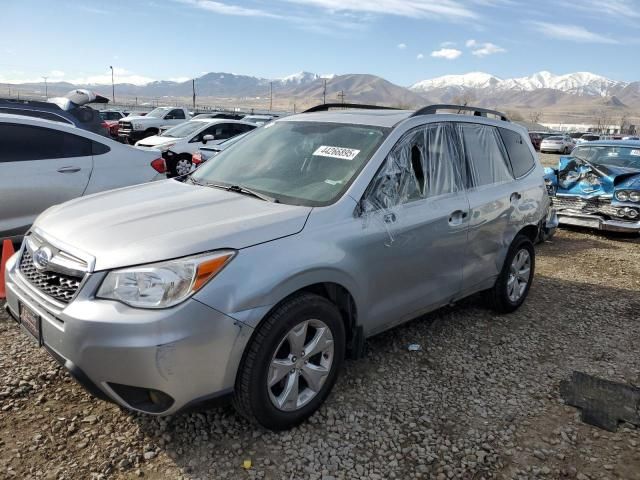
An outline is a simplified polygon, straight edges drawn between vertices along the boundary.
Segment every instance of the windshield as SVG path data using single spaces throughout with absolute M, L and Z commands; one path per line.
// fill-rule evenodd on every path
M 207 123 L 199 121 L 190 121 L 171 128 L 162 133 L 162 137 L 180 138 L 184 138 L 196 132 L 207 125 Z
M 640 168 L 640 144 L 636 147 L 626 146 L 580 146 L 574 149 L 571 156 L 576 158 L 585 160 L 593 164 L 608 167 Z
M 390 129 L 380 127 L 327 123 L 285 121 L 274 123 L 255 131 L 244 140 L 225 150 L 217 156 L 215 162 L 205 164 L 191 175 L 196 182 L 229 185 L 240 185 L 263 193 L 284 203 L 312 206 L 319 206 L 331 204 L 343 193 L 383 141 Z
M 168 108 L 164 107 L 160 107 L 153 110 L 146 115 L 148 117 L 155 118 L 159 118 L 163 117 L 166 112 L 167 112 Z
M 104 120 L 117 120 L 121 118 L 122 116 L 117 112 L 100 111 L 99 113 L 100 117 Z
M 547 140 L 563 140 L 563 137 L 559 136 L 550 136 L 545 139 Z

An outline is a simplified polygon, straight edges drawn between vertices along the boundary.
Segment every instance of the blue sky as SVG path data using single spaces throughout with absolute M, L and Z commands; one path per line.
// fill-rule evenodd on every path
M 403 86 L 440 75 L 483 71 L 503 77 L 525 76 L 544 69 L 559 74 L 585 70 L 619 80 L 640 80 L 638 53 L 640 46 L 640 0 L 260 0 L 0 0 L 0 83 L 35 81 L 40 79 L 110 83 L 110 65 L 114 66 L 117 82 L 141 83 L 148 80 L 187 79 L 211 71 L 279 78 L 302 70 L 322 74 L 371 73 Z

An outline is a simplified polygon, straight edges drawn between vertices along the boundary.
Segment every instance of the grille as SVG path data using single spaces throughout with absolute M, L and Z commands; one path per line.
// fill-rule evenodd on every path
M 123 121 L 119 122 L 119 128 L 125 130 L 131 130 L 132 128 L 132 124 L 129 122 L 121 122 Z
M 70 302 L 78 290 L 81 282 L 82 278 L 76 277 L 55 272 L 41 272 L 36 269 L 30 252 L 25 249 L 20 261 L 20 270 L 24 277 L 38 290 L 48 296 L 58 301 L 66 304 Z
M 556 196 L 553 200 L 554 207 L 558 210 L 572 210 L 587 213 L 597 213 L 617 217 L 617 209 L 611 205 L 610 200 L 598 197 L 585 199 L 578 197 L 572 197 Z

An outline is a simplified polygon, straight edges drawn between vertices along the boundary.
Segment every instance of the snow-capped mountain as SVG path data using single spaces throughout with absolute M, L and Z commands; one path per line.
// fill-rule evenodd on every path
M 320 78 L 320 75 L 313 73 L 303 71 L 278 79 L 277 82 L 284 86 L 300 85 L 312 82 Z
M 579 72 L 562 75 L 555 75 L 547 71 L 542 71 L 527 77 L 505 79 L 489 74 L 481 72 L 473 72 L 462 75 L 448 75 L 422 81 L 413 85 L 410 89 L 419 92 L 425 93 L 437 89 L 449 89 L 453 90 L 478 89 L 530 91 L 541 89 L 551 89 L 573 94 L 592 96 L 604 96 L 611 95 L 613 89 L 624 88 L 628 83 L 613 80 L 587 72 Z

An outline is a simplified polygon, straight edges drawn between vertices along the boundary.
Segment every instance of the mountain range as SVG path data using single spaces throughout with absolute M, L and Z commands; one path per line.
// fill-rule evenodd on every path
M 274 107 L 289 109 L 296 104 L 301 108 L 323 102 L 340 101 L 407 107 L 411 108 L 430 103 L 467 103 L 509 111 L 527 112 L 537 110 L 553 116 L 594 115 L 602 110 L 610 111 L 612 115 L 636 116 L 634 109 L 640 109 L 640 82 L 621 82 L 587 72 L 558 75 L 543 71 L 525 77 L 513 78 L 502 78 L 488 73 L 476 72 L 460 75 L 447 75 L 420 81 L 408 87 L 396 85 L 378 76 L 367 74 L 323 75 L 307 72 L 301 72 L 279 79 L 272 79 L 221 72 L 207 73 L 195 79 L 195 87 L 199 102 L 220 105 L 266 105 L 273 91 Z M 192 95 L 192 80 L 183 82 L 167 81 L 155 81 L 143 85 L 115 84 L 117 98 L 155 99 L 169 102 L 188 102 Z M 48 84 L 50 96 L 64 93 L 72 88 L 88 87 L 110 96 L 110 85 L 77 85 L 61 82 Z M 41 91 L 45 85 L 41 83 L 16 85 L 24 91 Z

